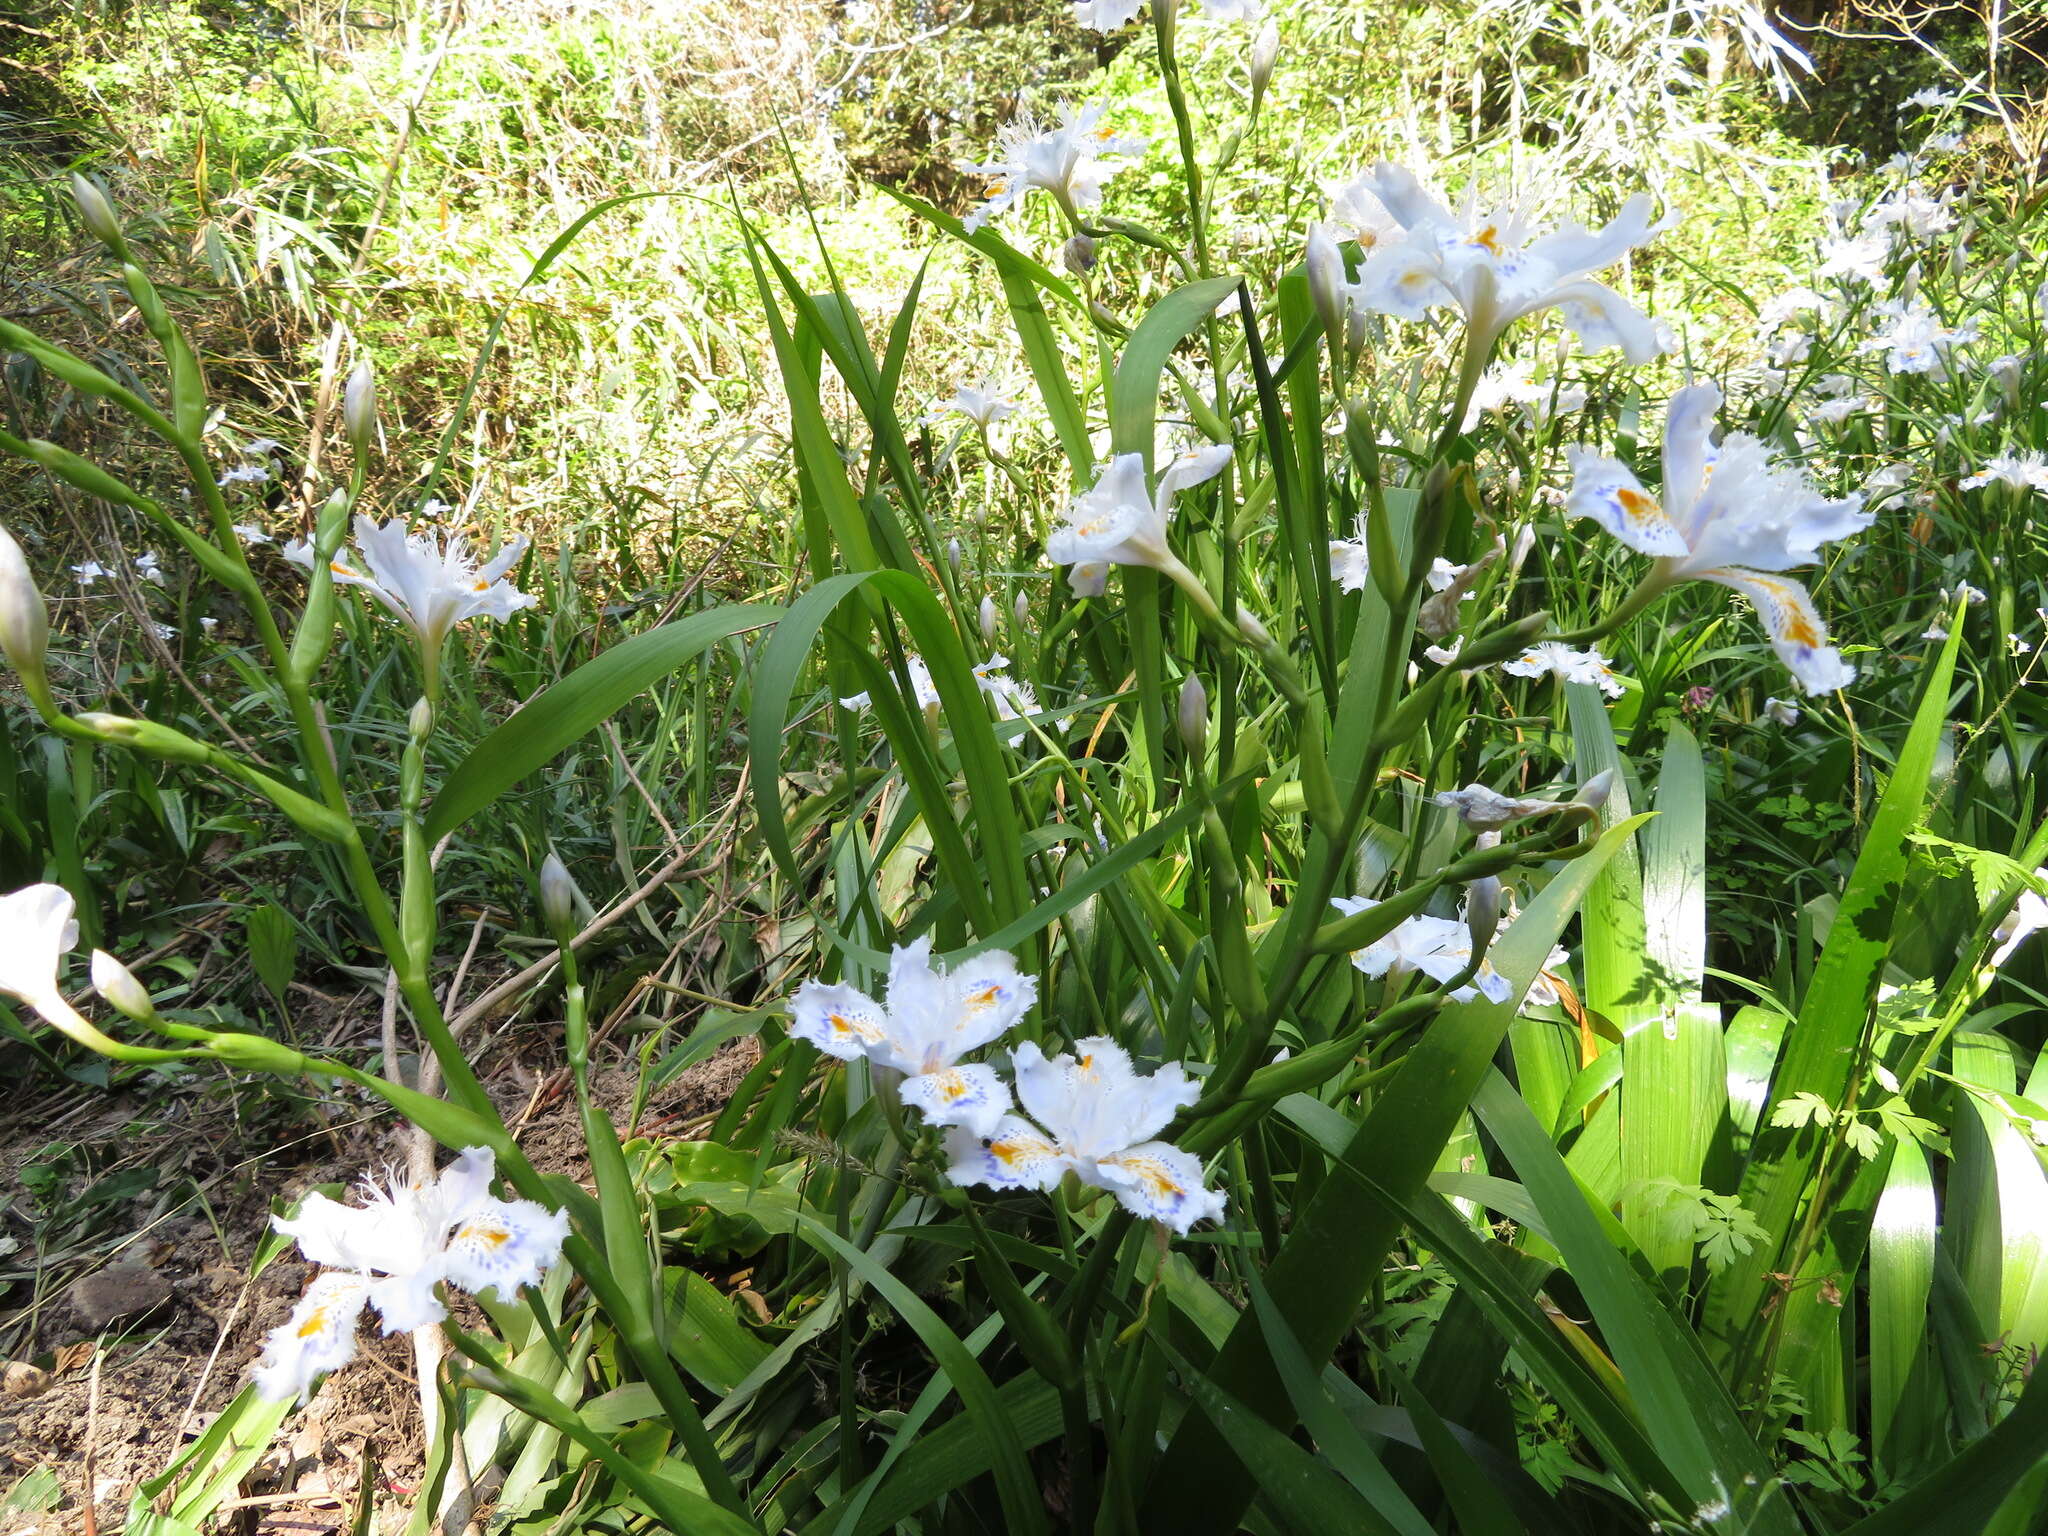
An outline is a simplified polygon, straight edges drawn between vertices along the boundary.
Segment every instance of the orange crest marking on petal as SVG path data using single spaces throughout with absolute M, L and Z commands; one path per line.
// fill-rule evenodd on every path
M 1161 1202 L 1183 1198 L 1188 1191 L 1167 1169 L 1162 1163 L 1152 1158 L 1128 1157 L 1124 1162 L 1139 1179 L 1153 1199 Z
M 1489 224 L 1470 237 L 1470 244 L 1486 250 L 1490 254 L 1498 258 L 1504 253 L 1499 238 L 1498 226 Z
M 328 1325 L 329 1317 L 327 1309 L 323 1307 L 315 1310 L 297 1330 L 297 1337 L 304 1339 L 313 1337 L 325 1331 Z
M 470 1225 L 463 1228 L 458 1235 L 459 1239 L 480 1241 L 496 1248 L 501 1248 L 511 1241 L 511 1232 L 501 1228 L 482 1227 Z
M 1662 507 L 1656 499 L 1633 487 L 1618 487 L 1615 493 L 1616 499 L 1621 509 L 1631 522 L 1638 525 L 1644 524 L 1661 515 Z

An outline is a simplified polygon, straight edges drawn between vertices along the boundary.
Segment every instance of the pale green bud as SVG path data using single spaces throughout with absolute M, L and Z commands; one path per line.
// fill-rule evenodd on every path
M 95 990 L 114 1009 L 134 1021 L 148 1024 L 156 1018 L 156 1012 L 149 992 L 123 963 L 105 951 L 95 949 L 91 957 L 91 975 Z
M 558 856 L 551 851 L 544 861 L 539 874 L 539 895 L 544 919 L 551 933 L 559 935 L 569 932 L 574 924 L 576 887 L 572 877 Z
M 1343 258 L 1336 240 L 1328 227 L 1318 224 L 1310 230 L 1305 251 L 1304 262 L 1310 293 L 1331 345 L 1340 349 L 1346 345 L 1350 305 L 1346 292 L 1348 280 Z
M 5 528 L 0 528 L 0 652 L 21 677 L 24 686 L 39 708 L 46 708 L 48 697 L 46 663 L 49 626 L 47 608 L 22 550 Z
M 153 722 L 101 712 L 86 712 L 75 717 L 77 723 L 105 741 L 140 751 L 166 760 L 199 766 L 211 763 L 211 753 L 204 744 L 174 729 Z
M 984 594 L 979 606 L 978 617 L 980 633 L 985 644 L 994 645 L 1000 626 L 1000 616 L 998 608 L 992 597 Z
M 375 377 L 369 361 L 365 359 L 356 365 L 345 386 L 342 416 L 345 434 L 355 452 L 367 454 L 374 442 L 376 423 L 376 392 Z
M 1254 42 L 1249 67 L 1253 106 L 1255 111 L 1271 80 L 1277 60 L 1280 43 L 1276 25 L 1268 19 Z
M 125 241 L 110 203 L 105 194 L 96 184 L 84 176 L 74 172 L 70 178 L 70 190 L 82 221 L 89 232 L 112 251 L 125 257 Z
M 411 741 L 417 745 L 423 745 L 431 735 L 434 723 L 434 710 L 430 701 L 422 696 L 411 708 L 408 718 L 408 733 Z
M 1209 707 L 1206 690 L 1199 675 L 1190 672 L 1180 689 L 1177 712 L 1177 726 L 1183 744 L 1191 758 L 1200 761 L 1205 752 Z

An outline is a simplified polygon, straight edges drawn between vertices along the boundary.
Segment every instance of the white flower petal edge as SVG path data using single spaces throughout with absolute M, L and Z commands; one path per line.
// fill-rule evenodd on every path
M 507 1301 L 524 1285 L 537 1283 L 559 1258 L 568 1229 L 568 1216 L 527 1200 L 500 1201 L 488 1192 L 496 1161 L 490 1148 L 472 1146 L 427 1183 L 364 1179 L 365 1204 L 346 1206 L 317 1192 L 304 1198 L 295 1216 L 272 1218 L 276 1229 L 294 1238 L 306 1258 L 326 1267 L 285 1325 L 273 1331 L 255 1373 L 262 1394 L 274 1398 L 304 1395 L 316 1376 L 345 1363 L 354 1354 L 354 1329 L 365 1304 L 376 1309 L 386 1334 L 432 1326 L 447 1315 L 436 1289 L 443 1281 L 474 1293 L 490 1289 Z
M 549 1211 L 532 1201 L 485 1198 L 472 1205 L 447 1241 L 443 1263 L 445 1279 L 471 1294 L 493 1293 L 501 1301 L 512 1301 L 523 1287 L 538 1284 L 559 1256 L 570 1223 L 566 1211 Z
M 1179 454 L 1160 475 L 1156 491 L 1148 494 L 1143 456 L 1136 453 L 1118 454 L 1100 474 L 1095 485 L 1075 499 L 1047 540 L 1046 557 L 1051 563 L 1076 567 L 1070 578 L 1077 595 L 1083 595 L 1080 568 L 1114 564 L 1147 566 L 1170 573 L 1181 565 L 1167 544 L 1167 532 L 1174 500 L 1181 491 L 1217 476 L 1233 459 L 1230 445 L 1214 445 Z
M 1997 946 L 1989 958 L 1989 965 L 1994 968 L 2002 967 L 2012 955 L 2030 936 L 2048 927 L 2048 898 L 2028 887 L 2023 890 L 1996 931 Z M 2048 866 L 2033 871 L 2037 879 L 2048 879 Z
M 1397 976 L 1416 971 L 1443 985 L 1458 979 L 1472 963 L 1469 927 L 1462 922 L 1420 914 L 1405 919 L 1394 929 L 1351 954 L 1353 966 L 1369 977 Z M 1474 975 L 1449 993 L 1453 1001 L 1471 1002 L 1481 995 L 1496 1003 L 1510 1001 L 1513 986 L 1484 960 Z M 1370 898 L 1332 898 L 1332 906 L 1347 916 L 1370 910 L 1379 904 Z
M 335 584 L 360 586 L 417 632 L 425 649 L 435 649 L 455 625 L 476 616 L 502 621 L 540 601 L 503 579 L 524 554 L 528 541 L 522 536 L 512 539 L 480 567 L 470 555 L 464 535 L 450 535 L 444 545 L 435 534 L 409 532 L 402 520 L 394 518 L 381 525 L 365 515 L 355 518 L 354 535 L 363 571 L 339 556 L 329 565 Z M 313 557 L 309 543 L 297 539 L 283 549 L 286 558 L 310 569 Z
M 1082 28 L 1105 34 L 1120 30 L 1134 21 L 1142 8 L 1143 0 L 1074 0 L 1074 21 Z
M 364 1275 L 332 1270 L 317 1277 L 302 1296 L 285 1323 L 268 1333 L 262 1355 L 252 1373 L 260 1395 L 272 1402 L 307 1397 L 318 1378 L 350 1362 L 356 1351 L 356 1325 L 369 1296 L 372 1284 Z
M 953 1065 L 905 1079 L 898 1090 L 901 1103 L 918 1110 L 931 1125 L 964 1127 L 976 1136 L 989 1136 L 1012 1106 L 1011 1092 L 992 1067 L 985 1064 Z
M 999 131 L 993 160 L 983 163 L 964 163 L 961 170 L 987 178 L 983 203 L 961 221 L 969 234 L 981 228 L 989 219 L 1012 208 L 1033 188 L 1048 192 L 1072 218 L 1100 203 L 1102 184 L 1123 166 L 1104 164 L 1104 156 L 1130 157 L 1143 154 L 1147 140 L 1120 136 L 1100 123 L 1102 108 L 1093 106 L 1067 109 L 1057 127 L 1047 125 L 1027 108 Z M 1095 0 L 1094 14 L 1100 21 L 1122 9 L 1108 0 Z M 1084 26 L 1094 24 L 1078 16 Z
M 1018 971 L 1013 955 L 989 950 L 944 971 L 932 963 L 928 936 L 892 950 L 885 1006 L 849 985 L 806 981 L 793 996 L 791 1034 L 844 1061 L 862 1058 L 905 1075 L 900 1097 L 937 1126 L 972 1125 L 983 1135 L 1012 1106 L 1008 1091 L 989 1067 L 959 1065 L 965 1055 L 1007 1034 L 1036 1000 L 1037 980 Z
M 40 882 L 0 898 L 0 991 L 32 1006 L 59 996 L 58 971 L 62 958 L 77 945 L 79 933 L 73 897 L 60 885 Z
M 1834 691 L 1852 681 L 1856 673 L 1827 642 L 1827 632 L 1803 584 L 1777 573 L 1817 562 L 1822 545 L 1859 533 L 1875 520 L 1857 495 L 1835 500 L 1817 494 L 1796 469 L 1778 463 L 1764 443 L 1749 434 L 1732 433 L 1716 447 L 1709 440 L 1722 393 L 1710 382 L 1679 389 L 1668 405 L 1663 453 L 1664 485 L 1660 497 L 1651 497 L 1625 465 L 1585 447 L 1568 450 L 1574 480 L 1566 503 L 1569 514 L 1590 518 L 1631 548 L 1659 559 L 1654 581 L 1706 580 L 1735 589 L 1755 605 L 1779 657 L 1808 694 Z
M 1557 641 L 1543 641 L 1528 649 L 1520 656 L 1500 665 L 1505 674 L 1532 678 L 1553 676 L 1561 681 L 1598 686 L 1607 696 L 1618 698 L 1625 692 L 1624 684 L 1612 669 L 1612 662 L 1596 649 L 1576 650 Z
M 1198 1220 L 1220 1218 L 1226 1197 L 1203 1187 L 1200 1162 L 1189 1153 L 1154 1138 L 1179 1109 L 1195 1102 L 1200 1089 L 1173 1063 L 1140 1077 L 1124 1049 L 1106 1036 L 1079 1040 L 1074 1051 L 1049 1058 L 1033 1043 L 1022 1043 L 1013 1054 L 1017 1097 L 1032 1120 L 1007 1114 L 983 1137 L 959 1127 L 948 1134 L 949 1176 L 956 1183 L 1002 1188 L 1049 1188 L 1067 1172 L 1114 1195 L 1128 1211 L 1183 1234 Z
M 1674 222 L 1653 220 L 1648 194 L 1633 196 L 1609 224 L 1594 232 L 1572 223 L 1533 239 L 1523 203 L 1483 208 L 1470 198 L 1456 215 L 1404 168 L 1383 162 L 1344 190 L 1346 211 L 1355 225 L 1368 199 L 1378 202 L 1401 231 L 1395 239 L 1378 238 L 1350 294 L 1360 307 L 1406 319 L 1419 318 L 1431 307 L 1454 303 L 1463 313 L 1481 355 L 1513 321 L 1554 306 L 1587 350 L 1618 346 L 1630 364 L 1645 363 L 1666 349 L 1665 329 L 1589 274 L 1612 264 Z

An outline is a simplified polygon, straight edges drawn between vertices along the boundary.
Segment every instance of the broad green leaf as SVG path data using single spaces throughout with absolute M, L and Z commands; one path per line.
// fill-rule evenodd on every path
M 2034 1145 L 1990 1094 L 1966 1093 L 1955 1122 L 1956 1155 L 1949 1179 L 1949 1241 L 1958 1255 L 1961 1272 L 1994 1335 L 2027 1352 L 2048 1347 L 2048 1180 Z M 2012 1094 L 2018 1080 L 2011 1051 L 2002 1037 L 1966 1029 L 1954 1035 L 1951 1044 L 1956 1080 L 1999 1094 Z
M 906 1449 L 863 1512 L 851 1536 L 878 1536 L 907 1528 L 905 1522 L 966 1483 L 989 1472 L 996 1450 L 972 1414 L 961 1414 L 929 1430 Z M 1001 1410 L 1025 1449 L 1034 1449 L 1059 1435 L 1063 1415 L 1056 1390 L 1041 1378 L 1028 1373 L 1005 1382 L 995 1393 Z M 834 1536 L 843 1510 L 836 1504 L 803 1526 L 800 1536 Z
M 1937 1220 L 1935 1187 L 1924 1150 L 1908 1138 L 1895 1143 L 1884 1190 L 1876 1206 L 1869 1240 L 1871 1272 L 1869 1301 L 1871 1440 L 1879 1455 L 1885 1455 L 1892 1438 L 1892 1426 L 1916 1373 L 1926 1374 L 1933 1361 L 1928 1346 L 1928 1303 L 1933 1283 Z
M 1136 453 L 1142 455 L 1149 472 L 1153 460 L 1156 413 L 1161 379 L 1168 357 L 1236 287 L 1238 278 L 1227 276 L 1195 280 L 1161 298 L 1137 324 L 1124 346 L 1113 377 L 1110 407 L 1112 451 L 1117 454 Z
M 1841 1536 L 1924 1536 L 1937 1531 L 1943 1536 L 1979 1536 L 2014 1486 L 2038 1464 L 2048 1443 L 2048 1373 L 2035 1372 L 2016 1406 L 1997 1426 L 1881 1510 L 1848 1527 Z
M 890 603 L 930 669 L 968 788 L 966 801 L 982 835 L 979 855 L 969 850 L 943 771 L 931 751 L 923 716 L 904 709 L 891 688 L 874 690 L 874 712 L 883 724 L 933 838 L 934 852 L 955 894 L 978 930 L 987 933 L 1019 918 L 1031 905 L 1020 849 L 1021 835 L 1004 760 L 991 730 L 989 711 L 951 624 L 928 586 L 901 571 L 867 570 L 832 576 L 805 594 L 784 615 L 756 663 L 749 728 L 752 789 L 764 840 L 787 878 L 801 886 L 781 799 L 781 768 L 792 695 L 818 635 L 841 604 L 865 590 Z
M 885 1301 L 924 1344 L 961 1398 L 963 1406 L 992 1451 L 995 1482 L 1011 1532 L 1043 1532 L 1047 1529 L 1042 1498 L 1025 1456 L 1025 1448 L 987 1374 L 961 1340 L 925 1302 L 871 1256 L 811 1216 L 799 1216 L 799 1235 L 819 1249 L 837 1256 Z
M 638 1497 L 669 1529 L 713 1536 L 762 1536 L 757 1526 L 741 1515 L 682 1485 L 674 1478 L 646 1469 L 543 1385 L 518 1373 L 491 1368 L 487 1357 L 459 1332 L 450 1328 L 451 1342 L 481 1364 L 465 1373 L 468 1383 L 509 1399 L 516 1407 L 570 1438 L 603 1463 L 607 1470 Z
M 424 832 L 430 843 L 455 830 L 528 775 L 541 768 L 638 695 L 728 637 L 775 623 L 781 610 L 765 605 L 732 605 L 697 613 L 618 643 L 531 700 L 477 743 L 441 786 L 428 811 Z
M 1377 1183 L 1405 1197 L 1421 1190 L 1507 1031 L 1520 998 L 1546 959 L 1587 888 L 1638 823 L 1630 822 L 1608 829 L 1591 849 L 1565 866 L 1496 944 L 1490 958 L 1515 987 L 1508 1003 L 1480 1001 L 1447 1006 L 1407 1055 L 1353 1138 L 1342 1161 L 1374 1170 Z M 1290 1234 L 1265 1276 L 1270 1294 L 1312 1363 L 1328 1359 L 1401 1230 L 1402 1213 L 1353 1180 L 1332 1178 L 1298 1212 Z M 1232 1461 L 1230 1449 L 1207 1418 L 1184 1422 L 1154 1476 L 1149 1506 L 1167 1529 L 1218 1531 L 1231 1529 L 1252 1492 L 1249 1472 Z M 1292 1423 L 1292 1408 L 1255 1316 L 1241 1317 L 1211 1370 L 1216 1383 L 1231 1397 L 1283 1427 Z
M 1383 1518 L 1371 1504 L 1328 1467 L 1251 1409 L 1215 1385 L 1208 1376 L 1186 1368 L 1187 1389 L 1214 1430 L 1231 1449 L 1240 1464 L 1249 1468 L 1268 1504 L 1285 1529 L 1307 1536 L 1327 1536 L 1334 1532 L 1357 1532 L 1375 1536 L 1400 1536 L 1400 1529 Z
M 664 1272 L 663 1281 L 668 1297 L 665 1342 L 672 1356 L 704 1387 L 721 1396 L 730 1391 L 769 1355 L 772 1347 L 740 1323 L 733 1299 L 693 1270 L 677 1267 Z
M 1656 1449 L 1698 1506 L 1711 1505 L 1740 1489 L 1762 1490 L 1771 1481 L 1771 1467 L 1743 1424 L 1735 1404 L 1691 1334 L 1633 1272 L 1603 1230 L 1596 1213 L 1527 1107 L 1496 1072 L 1478 1089 L 1473 1106 L 1545 1216 L 1549 1232 L 1588 1305 Z M 1767 1496 L 1759 1507 L 1732 1510 L 1728 1529 L 1797 1536 L 1798 1525 L 1784 1503 Z
M 1844 1105 L 1860 1054 L 1859 1048 L 1906 876 L 1909 854 L 1908 835 L 1919 820 L 1945 723 L 1961 628 L 1957 626 L 1932 667 L 1908 736 L 1875 813 L 1795 1021 L 1786 1029 L 1771 1092 L 1774 1102 L 1802 1092 L 1816 1093 L 1827 1105 Z M 1772 1363 L 1766 1340 L 1800 1330 L 1820 1336 L 1840 1320 L 1811 1287 L 1784 1297 L 1785 1318 L 1774 1318 L 1772 1275 L 1801 1270 L 1798 1235 L 1818 1225 L 1804 1210 L 1824 1138 L 1810 1130 L 1771 1127 L 1766 1116 L 1756 1131 L 1742 1188 L 1743 1199 L 1770 1238 L 1710 1282 L 1704 1316 L 1721 1356 L 1737 1363 L 1736 1379 L 1746 1385 L 1767 1379 Z
M 1297 1415 L 1315 1441 L 1318 1450 L 1373 1509 L 1385 1529 L 1399 1536 L 1433 1536 L 1428 1522 L 1381 1463 L 1366 1438 L 1353 1427 L 1326 1394 L 1314 1369 L 1255 1273 L 1248 1276 L 1257 1317 Z

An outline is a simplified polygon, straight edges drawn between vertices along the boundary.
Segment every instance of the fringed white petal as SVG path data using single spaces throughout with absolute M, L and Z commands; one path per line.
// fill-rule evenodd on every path
M 1098 1160 L 1094 1170 L 1102 1187 L 1109 1189 L 1126 1209 L 1143 1218 L 1161 1223 L 1182 1235 L 1198 1220 L 1220 1219 L 1227 1203 L 1222 1193 L 1204 1188 L 1201 1161 L 1184 1150 L 1162 1141 L 1149 1141 Z
M 260 1395 L 275 1402 L 308 1396 L 318 1378 L 346 1364 L 356 1354 L 356 1325 L 370 1292 L 371 1282 L 365 1275 L 331 1269 L 315 1278 L 286 1321 L 270 1332 L 253 1374 Z
M 919 1111 L 929 1124 L 943 1127 L 962 1126 L 978 1137 L 989 1137 L 1014 1104 L 1009 1089 L 992 1067 L 984 1064 L 967 1064 L 948 1067 L 904 1079 L 899 1089 L 900 1102 Z
M 551 1211 L 529 1200 L 492 1200 L 482 1201 L 460 1221 L 449 1238 L 441 1267 L 447 1281 L 474 1294 L 491 1292 L 502 1301 L 512 1301 L 524 1286 L 537 1285 L 559 1259 L 570 1226 L 566 1211 Z

